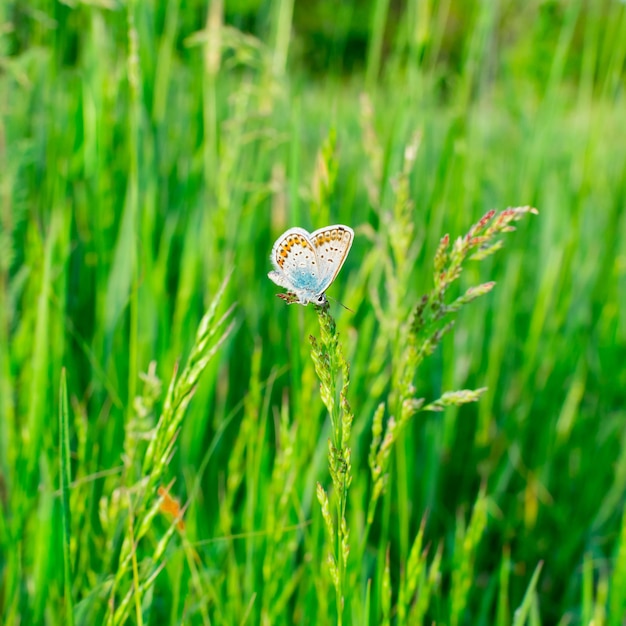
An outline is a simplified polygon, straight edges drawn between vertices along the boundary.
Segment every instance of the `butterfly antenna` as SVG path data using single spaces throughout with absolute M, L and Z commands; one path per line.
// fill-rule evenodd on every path
M 351 309 L 336 299 L 331 296 L 326 295 L 328 296 L 326 297 L 332 300 L 341 306 L 345 309 L 349 311 L 354 314 L 355 312 Z

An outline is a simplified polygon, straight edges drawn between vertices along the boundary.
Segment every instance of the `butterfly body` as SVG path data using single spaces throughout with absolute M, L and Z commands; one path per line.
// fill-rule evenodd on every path
M 273 282 L 285 288 L 295 296 L 298 303 L 305 305 L 311 302 L 319 306 L 326 304 L 325 292 L 335 279 L 345 260 L 352 244 L 354 233 L 350 227 L 343 225 L 334 225 L 319 229 L 311 233 L 299 227 L 291 228 L 281 235 L 273 246 L 270 259 L 275 269 L 267 275 Z

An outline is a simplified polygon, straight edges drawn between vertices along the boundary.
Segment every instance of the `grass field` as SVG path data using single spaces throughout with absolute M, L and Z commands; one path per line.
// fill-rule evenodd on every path
M 0 4 L 0 624 L 255 624 L 624 625 L 626 615 L 626 4 L 614 0 L 489 1 L 253 2 L 67 2 L 15 0 Z M 350 255 L 328 294 L 350 308 L 287 305 L 267 275 L 275 238 L 292 225 L 312 230 L 338 222 L 356 230 Z M 507 207 L 537 207 L 538 213 L 504 212 Z M 469 258 L 492 243 L 483 260 Z

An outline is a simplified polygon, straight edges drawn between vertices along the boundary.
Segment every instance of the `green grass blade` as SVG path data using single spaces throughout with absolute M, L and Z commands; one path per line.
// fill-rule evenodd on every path
M 521 604 L 515 612 L 513 618 L 513 626 L 525 626 L 533 608 L 535 600 L 536 588 L 543 565 L 540 561 L 535 569 L 528 586 Z
M 73 582 L 71 552 L 71 533 L 72 525 L 70 505 L 70 493 L 71 471 L 69 424 L 69 416 L 66 373 L 64 367 L 61 371 L 61 377 L 59 391 L 59 457 L 60 465 L 59 470 L 61 493 L 63 559 L 64 563 L 64 610 L 65 614 L 64 621 L 69 626 L 74 626 Z

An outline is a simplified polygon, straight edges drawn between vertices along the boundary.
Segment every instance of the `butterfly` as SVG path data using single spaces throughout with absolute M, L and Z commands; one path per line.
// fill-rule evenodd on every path
M 310 302 L 322 307 L 327 302 L 325 292 L 335 279 L 346 259 L 354 238 L 354 232 L 350 227 L 343 225 L 332 225 L 317 230 L 312 233 L 298 227 L 291 228 L 282 234 L 274 244 L 270 258 L 275 270 L 268 273 L 269 278 L 278 285 L 287 289 L 291 294 L 280 294 L 288 303 L 297 302 L 305 306 Z

